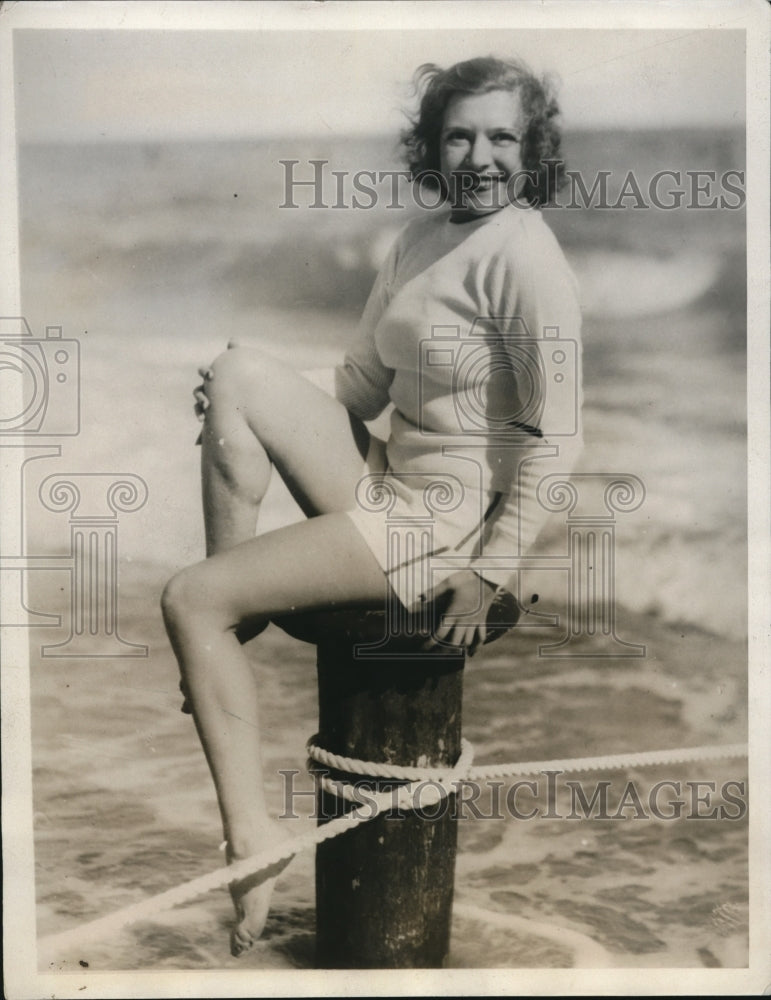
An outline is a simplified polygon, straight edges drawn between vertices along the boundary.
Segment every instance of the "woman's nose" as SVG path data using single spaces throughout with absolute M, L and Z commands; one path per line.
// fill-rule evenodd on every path
M 481 135 L 475 138 L 472 143 L 467 160 L 468 167 L 476 172 L 480 172 L 489 167 L 492 163 L 493 158 L 492 153 L 492 146 L 487 136 Z

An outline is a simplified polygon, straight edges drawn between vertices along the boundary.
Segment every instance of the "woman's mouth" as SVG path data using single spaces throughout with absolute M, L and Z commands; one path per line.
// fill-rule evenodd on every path
M 469 171 L 457 171 L 453 177 L 455 194 L 453 202 L 456 211 L 487 212 L 503 208 L 507 201 L 505 191 L 507 177 L 504 173 L 490 174 L 479 174 Z
M 503 173 L 499 174 L 493 174 L 477 175 L 476 179 L 477 183 L 477 188 L 489 188 L 498 183 L 503 182 L 507 179 Z

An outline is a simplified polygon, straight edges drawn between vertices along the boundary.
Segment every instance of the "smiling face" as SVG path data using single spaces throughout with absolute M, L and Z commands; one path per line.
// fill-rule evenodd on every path
M 525 122 L 520 100 L 516 92 L 495 90 L 481 94 L 453 96 L 447 104 L 440 139 L 440 170 L 449 190 L 453 219 L 473 218 L 498 211 L 515 198 L 519 183 L 509 180 L 522 169 L 521 143 Z

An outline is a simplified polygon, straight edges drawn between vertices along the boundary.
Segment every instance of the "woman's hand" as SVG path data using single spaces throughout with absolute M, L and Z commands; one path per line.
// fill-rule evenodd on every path
M 198 374 L 203 380 L 202 384 L 194 388 L 193 395 L 195 400 L 194 411 L 199 421 L 203 422 L 205 415 L 210 403 L 206 390 L 207 383 L 213 379 L 214 373 L 212 367 L 202 367 L 198 369 Z M 226 346 L 228 350 L 241 346 L 238 341 L 231 339 Z
M 490 607 L 495 599 L 497 591 L 494 585 L 480 577 L 471 570 L 462 570 L 453 574 L 435 588 L 431 595 L 431 602 L 435 610 L 436 624 L 433 635 L 426 643 L 427 648 L 434 648 L 441 642 L 465 648 L 471 657 L 480 644 L 484 643 L 487 637 L 486 624 Z
M 199 421 L 204 422 L 206 411 L 210 404 L 206 391 L 206 383 L 213 378 L 213 372 L 211 368 L 202 368 L 198 368 L 198 373 L 203 380 L 202 384 L 196 387 L 193 391 L 193 395 L 195 400 L 194 411 Z

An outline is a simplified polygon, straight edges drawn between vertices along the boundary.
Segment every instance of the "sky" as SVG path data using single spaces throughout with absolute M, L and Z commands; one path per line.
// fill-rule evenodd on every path
M 745 122 L 744 32 L 729 24 L 722 30 L 666 29 L 514 29 L 502 27 L 427 27 L 393 17 L 385 28 L 369 28 L 365 22 L 352 30 L 307 30 L 302 19 L 295 30 L 287 30 L 266 17 L 257 28 L 226 30 L 214 18 L 205 30 L 110 28 L 21 28 L 13 32 L 17 136 L 22 141 L 214 138 L 324 133 L 395 133 L 403 124 L 403 109 L 410 106 L 409 82 L 416 67 L 427 61 L 444 65 L 480 54 L 517 54 L 536 70 L 556 74 L 566 128 L 710 125 L 741 125 Z

